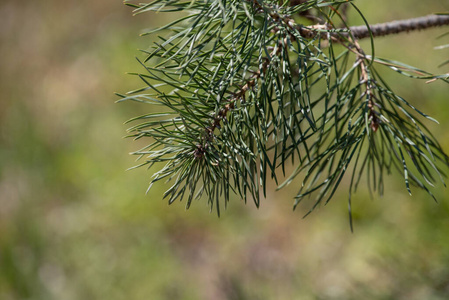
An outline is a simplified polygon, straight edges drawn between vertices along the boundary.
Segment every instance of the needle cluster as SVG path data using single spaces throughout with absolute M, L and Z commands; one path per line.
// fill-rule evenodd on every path
M 423 124 L 423 119 L 434 120 L 411 105 L 392 90 L 376 69 L 384 66 L 407 76 L 430 80 L 448 80 L 443 76 L 436 76 L 406 65 L 374 57 L 374 46 L 371 56 L 365 55 L 349 27 L 334 24 L 345 24 L 348 1 L 300 1 L 293 5 L 287 1 L 235 0 L 181 1 L 157 0 L 147 4 L 132 5 L 136 14 L 147 12 L 183 12 L 177 20 L 147 33 L 155 36 L 156 40 L 141 63 L 145 72 L 134 74 L 144 82 L 144 87 L 121 96 L 121 101 L 136 101 L 147 103 L 151 112 L 129 120 L 137 124 L 128 129 L 131 137 L 148 139 L 149 145 L 134 153 L 142 158 L 143 164 L 151 168 L 161 164 L 152 176 L 151 185 L 159 181 L 171 183 L 165 194 L 169 202 L 185 199 L 187 206 L 204 195 L 219 214 L 222 200 L 226 204 L 234 193 L 245 200 L 252 199 L 258 207 L 261 197 L 266 195 L 267 181 L 274 181 L 280 188 L 293 182 L 299 182 L 294 206 L 310 195 L 315 202 L 313 208 L 330 200 L 345 175 L 349 178 L 350 194 L 356 189 L 363 175 L 367 176 L 371 188 L 382 193 L 384 174 L 396 171 L 403 174 L 406 187 L 409 192 L 411 183 L 431 194 L 429 187 L 442 178 L 441 166 L 448 165 L 448 159 L 436 140 Z M 314 10 L 317 24 L 305 26 L 300 21 L 311 22 L 300 16 Z

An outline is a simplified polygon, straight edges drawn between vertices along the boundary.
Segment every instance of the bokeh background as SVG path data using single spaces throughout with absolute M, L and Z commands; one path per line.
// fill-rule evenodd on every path
M 276 193 L 273 187 L 259 209 L 235 199 L 221 218 L 209 212 L 205 201 L 197 202 L 187 212 L 182 202 L 170 206 L 160 198 L 165 186 L 160 186 L 145 194 L 150 175 L 144 168 L 126 172 L 136 161 L 128 154 L 142 145 L 122 137 L 127 133 L 124 121 L 134 116 L 148 112 L 152 107 L 128 103 L 116 104 L 115 92 L 124 92 L 141 86 L 140 81 L 124 72 L 142 71 L 134 57 L 142 55 L 136 50 L 148 48 L 153 38 L 137 36 L 142 30 L 166 22 L 167 15 L 147 14 L 133 17 L 131 10 L 120 1 L 102 0 L 58 0 L 24 1 L 1 0 L 0 8 L 0 299 L 371 299 L 449 299 L 449 193 L 441 184 L 434 191 L 439 204 L 415 188 L 410 198 L 399 175 L 387 177 L 385 195 L 371 197 L 366 189 L 360 189 L 353 199 L 355 233 L 350 233 L 347 212 L 347 182 L 343 182 L 339 192 L 329 204 L 303 219 L 305 207 L 292 212 L 292 198 L 296 191 L 295 185 Z M 398 60 L 438 73 L 449 73 L 449 66 L 438 68 L 439 64 L 449 59 L 449 49 L 433 50 L 435 46 L 449 43 L 449 37 L 436 38 L 449 30 L 442 28 L 376 39 L 377 55 Z M 386 73 L 394 89 L 411 102 L 440 121 L 440 125 L 426 123 L 449 153 L 449 85 L 436 82 L 427 84 Z M 421 0 L 376 1 L 359 0 L 355 2 L 372 23 L 412 17 L 449 10 L 449 0 Z M 362 21 L 354 17 L 350 21 L 356 26 Z

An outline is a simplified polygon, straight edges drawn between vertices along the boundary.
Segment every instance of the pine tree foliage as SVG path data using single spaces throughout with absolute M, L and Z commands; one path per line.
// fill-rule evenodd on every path
M 371 189 L 382 194 L 385 175 L 395 171 L 403 174 L 406 189 L 411 193 L 410 184 L 423 189 L 433 197 L 430 189 L 436 181 L 443 181 L 444 175 L 440 167 L 449 165 L 448 158 L 436 140 L 423 124 L 425 120 L 436 121 L 410 104 L 393 90 L 378 72 L 378 67 L 386 67 L 403 75 L 426 80 L 448 80 L 448 75 L 437 76 L 404 64 L 375 57 L 371 31 L 371 56 L 364 53 L 346 22 L 345 12 L 348 8 L 356 10 L 364 21 L 364 16 L 352 2 L 315 0 L 309 1 L 217 0 L 187 1 L 157 0 L 147 4 L 127 4 L 134 7 L 136 14 L 148 12 L 178 12 L 179 19 L 143 34 L 153 36 L 156 41 L 141 62 L 144 72 L 134 74 L 142 80 L 144 87 L 121 96 L 120 101 L 136 101 L 149 104 L 150 113 L 131 119 L 130 136 L 136 139 L 147 138 L 149 145 L 134 153 L 142 159 L 141 165 L 154 169 L 150 186 L 159 181 L 169 184 L 164 196 L 171 202 L 184 199 L 188 208 L 194 200 L 204 196 L 217 211 L 235 194 L 245 200 L 252 199 L 257 206 L 266 194 L 268 182 L 273 180 L 280 188 L 291 183 L 299 187 L 293 207 L 309 196 L 315 201 L 313 208 L 330 200 L 344 177 L 349 178 L 349 211 L 351 211 L 351 195 L 357 188 L 362 177 L 366 176 Z

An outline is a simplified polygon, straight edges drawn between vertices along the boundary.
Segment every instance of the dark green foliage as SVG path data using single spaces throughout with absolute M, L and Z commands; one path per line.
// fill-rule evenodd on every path
M 345 174 L 350 177 L 350 194 L 355 191 L 363 174 L 367 175 L 369 187 L 382 193 L 384 175 L 394 170 L 403 173 L 407 191 L 412 184 L 430 193 L 429 186 L 443 177 L 439 166 L 448 164 L 448 159 L 435 139 L 422 123 L 421 118 L 433 119 L 415 108 L 393 91 L 376 70 L 377 66 L 385 66 L 410 77 L 447 80 L 444 76 L 435 76 L 406 65 L 374 57 L 374 45 L 371 50 L 372 56 L 365 55 L 338 10 L 349 1 L 311 1 L 291 6 L 288 1 L 235 1 L 216 0 L 212 1 L 154 1 L 148 4 L 134 5 L 136 14 L 151 11 L 167 12 L 186 11 L 176 21 L 145 34 L 160 34 L 142 64 L 146 72 L 136 75 L 146 84 L 143 88 L 121 96 L 121 101 L 137 101 L 160 107 L 159 112 L 142 115 L 129 121 L 139 122 L 128 130 L 135 139 L 149 138 L 149 145 L 133 154 L 141 156 L 148 168 L 163 162 L 163 167 L 152 176 L 151 185 L 158 181 L 171 182 L 165 196 L 169 202 L 186 199 L 188 208 L 193 200 L 205 194 L 211 206 L 220 211 L 220 198 L 227 203 L 233 193 L 246 200 L 250 196 L 259 207 L 261 195 L 266 196 L 267 181 L 274 180 L 280 188 L 297 179 L 301 182 L 294 207 L 305 197 L 313 196 L 316 202 L 313 208 L 330 200 Z M 323 25 L 304 27 L 301 22 L 311 22 L 299 16 L 312 10 Z

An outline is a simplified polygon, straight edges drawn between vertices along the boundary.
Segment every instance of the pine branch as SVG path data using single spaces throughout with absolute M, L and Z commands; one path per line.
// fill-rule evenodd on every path
M 428 29 L 429 28 L 442 26 L 449 25 L 449 14 L 441 15 L 430 15 L 422 17 L 408 19 L 370 25 L 370 30 L 364 25 L 358 26 L 350 27 L 350 30 L 355 38 L 360 39 L 366 38 L 370 36 L 370 31 L 374 37 L 384 36 L 394 34 L 405 32 Z
M 449 14 L 434 14 L 427 16 L 370 25 L 369 28 L 365 25 L 349 27 L 349 30 L 354 38 L 358 40 L 370 37 L 370 32 L 373 37 L 377 37 L 419 30 L 424 30 L 430 28 L 449 25 Z M 264 7 L 256 0 L 247 0 L 257 6 L 260 12 L 267 11 L 271 18 L 277 23 L 283 23 L 288 28 L 299 31 L 302 37 L 311 39 L 319 35 L 323 39 L 327 39 L 331 37 L 337 41 L 341 39 L 341 35 L 348 38 L 349 34 L 345 32 L 331 32 L 330 36 L 327 31 L 333 28 L 328 24 L 320 24 L 309 26 L 304 26 L 296 23 L 292 17 L 288 15 L 281 15 L 268 7 Z M 338 30 L 344 30 L 347 28 L 335 28 Z
M 438 79 L 447 80 L 447 75 L 434 75 L 404 64 L 365 55 L 356 41 L 371 36 L 381 36 L 449 24 L 449 15 L 438 15 L 374 25 L 339 28 L 334 24 L 346 23 L 343 9 L 348 1 L 300 1 L 293 6 L 274 1 L 246 0 L 216 1 L 183 1 L 160 0 L 147 4 L 135 5 L 137 13 L 148 11 L 191 11 L 187 16 L 146 34 L 162 31 L 172 32 L 167 38 L 161 35 L 142 63 L 147 73 L 137 75 L 146 85 L 142 88 L 121 96 L 125 100 L 147 103 L 162 108 L 131 120 L 142 122 L 129 128 L 130 136 L 137 138 L 149 138 L 151 144 L 135 153 L 146 160 L 142 164 L 151 168 L 159 163 L 166 164 L 152 176 L 151 185 L 161 180 L 174 182 L 164 195 L 169 203 L 187 198 L 186 206 L 205 195 L 211 208 L 215 206 L 220 214 L 220 199 L 224 198 L 225 207 L 232 193 L 244 199 L 252 198 L 258 208 L 261 194 L 266 197 L 267 180 L 271 177 L 280 188 L 296 180 L 302 181 L 293 206 L 312 195 L 316 202 L 310 210 L 331 199 L 348 169 L 352 169 L 349 193 L 349 210 L 351 215 L 351 194 L 356 191 L 362 175 L 366 174 L 369 189 L 382 194 L 384 175 L 395 170 L 403 174 L 407 191 L 411 194 L 410 185 L 414 185 L 433 196 L 429 188 L 439 179 L 444 183 L 442 168 L 449 166 L 449 158 L 418 116 L 435 122 L 394 92 L 376 70 L 375 65 L 386 66 L 405 76 L 430 80 Z M 312 26 L 300 25 L 292 16 L 312 10 L 320 14 L 322 21 Z M 278 182 L 278 169 L 287 177 L 284 182 Z M 288 176 L 286 167 L 294 164 L 297 168 Z M 333 47 L 334 43 L 345 47 Z
M 358 40 L 370 37 L 370 31 L 373 37 L 377 37 L 400 33 L 420 30 L 424 30 L 430 28 L 449 25 L 449 15 L 429 15 L 427 16 L 402 20 L 370 25 L 369 29 L 366 25 L 348 27 L 354 38 Z M 295 27 L 301 34 L 304 38 L 313 38 L 319 34 L 320 34 L 322 39 L 328 39 L 329 35 L 322 30 L 331 29 L 329 26 L 323 25 L 304 26 L 297 24 L 292 25 L 293 21 L 290 17 L 288 23 L 290 27 Z M 339 40 L 341 35 L 348 38 L 349 34 L 345 32 L 332 32 L 330 35 L 333 39 Z M 345 30 L 345 28 L 339 28 L 339 30 Z

